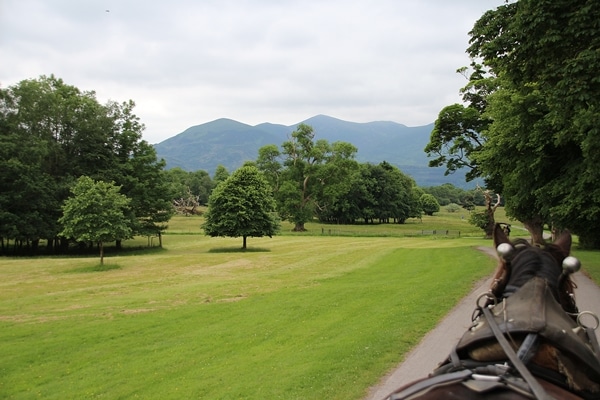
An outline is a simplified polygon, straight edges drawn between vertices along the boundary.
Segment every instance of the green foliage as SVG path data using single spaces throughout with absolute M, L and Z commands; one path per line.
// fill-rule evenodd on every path
M 490 114 L 498 123 L 489 133 L 495 144 L 494 149 L 502 147 L 507 151 L 513 150 L 513 167 L 497 166 L 497 158 L 488 153 L 483 161 L 487 164 L 486 169 L 502 175 L 501 184 L 512 194 L 507 199 L 507 208 L 513 216 L 525 221 L 536 220 L 562 228 L 568 228 L 579 235 L 581 243 L 593 247 L 600 247 L 596 228 L 600 222 L 597 182 L 600 176 L 597 166 L 600 161 L 598 126 L 600 119 L 600 101 L 597 95 L 600 83 L 592 71 L 600 65 L 597 22 L 600 12 L 594 1 L 572 2 L 562 0 L 540 4 L 530 0 L 520 0 L 517 6 L 506 5 L 477 24 L 474 29 L 474 42 L 469 50 L 472 55 L 482 56 L 502 78 L 502 92 L 490 99 Z M 488 26 L 499 26 L 503 29 L 490 37 Z M 490 54 L 491 49 L 497 54 L 511 53 L 509 58 Z M 515 141 L 521 131 L 526 131 L 527 135 Z M 507 122 L 501 120 L 508 115 L 512 118 Z
M 213 236 L 238 237 L 243 237 L 243 244 L 242 248 L 246 249 L 246 237 L 252 237 L 273 236 L 279 231 L 279 222 L 274 213 L 275 203 L 268 183 L 255 166 L 244 166 L 237 170 L 233 174 L 214 189 L 210 197 L 208 210 L 204 215 L 206 220 L 202 227 L 207 235 Z
M 567 228 L 579 235 L 583 245 L 600 248 L 596 227 L 600 224 L 600 194 L 597 183 L 600 178 L 600 171 L 597 167 L 600 161 L 600 100 L 597 95 L 600 90 L 600 83 L 595 72 L 600 64 L 598 21 L 600 17 L 600 10 L 594 0 L 575 2 L 567 0 L 548 1 L 520 0 L 507 3 L 485 13 L 473 26 L 468 52 L 472 59 L 481 61 L 482 65 L 472 62 L 473 73 L 469 78 L 469 83 L 462 91 L 466 106 L 454 105 L 442 110 L 426 151 L 439 157 L 431 162 L 437 166 L 445 163 L 449 172 L 461 166 L 471 167 L 475 174 L 485 177 L 488 188 L 503 195 L 509 215 L 524 222 L 534 237 L 540 237 L 543 225 Z
M 479 228 L 483 230 L 485 232 L 489 224 L 489 213 L 485 210 L 480 210 L 478 211 L 474 211 L 470 213 L 469 220 L 468 220 L 470 224 Z
M 213 177 L 213 185 L 216 186 L 222 182 L 224 182 L 229 176 L 230 175 L 227 169 L 222 165 L 218 165 L 216 168 L 215 173 Z
M 386 222 L 391 219 L 398 223 L 404 223 L 406 219 L 420 216 L 422 207 L 414 192 L 416 185 L 414 181 L 395 167 L 384 161 L 378 165 L 366 164 L 361 165 L 361 173 L 356 184 L 363 190 L 357 195 L 352 197 L 351 201 L 356 201 L 362 217 L 367 223 L 377 219 L 381 222 Z
M 282 144 L 284 159 L 284 177 L 285 185 L 278 194 L 281 198 L 280 215 L 296 223 L 295 230 L 304 231 L 304 223 L 312 218 L 315 205 L 313 194 L 315 188 L 319 183 L 316 178 L 317 170 L 325 161 L 327 156 L 331 151 L 329 143 L 324 140 L 314 141 L 315 134 L 311 126 L 301 123 L 291 135 L 290 140 Z
M 172 214 L 172 195 L 162 170 L 165 162 L 158 161 L 153 147 L 140 138 L 144 127 L 133 113 L 134 102 L 99 104 L 93 92 L 83 92 L 53 76 L 43 76 L 36 80 L 25 80 L 0 92 L 0 167 L 5 173 L 1 174 L 0 182 L 3 189 L 0 199 L 0 238 L 25 241 L 33 244 L 34 250 L 40 240 L 45 238 L 51 253 L 60 249 L 54 247 L 60 228 L 57 221 L 60 216 L 60 207 L 69 194 L 69 189 L 78 177 L 84 176 L 121 185 L 121 191 L 132 200 L 128 216 L 133 234 L 156 235 L 166 228 L 166 223 Z
M 354 160 L 354 156 L 357 151 L 356 147 L 347 142 L 334 142 L 331 146 L 331 150 L 322 166 L 316 171 L 315 175 L 316 181 L 322 183 L 314 186 L 315 211 L 318 218 L 322 221 L 336 222 L 347 221 L 348 214 L 352 205 L 348 200 L 348 194 L 353 188 L 354 179 L 359 169 L 359 164 Z
M 206 171 L 187 172 L 180 168 L 176 167 L 163 172 L 167 180 L 170 184 L 173 195 L 173 203 L 175 208 L 175 212 L 186 215 L 196 214 L 201 212 L 199 206 L 208 204 L 208 198 L 214 186 L 213 182 Z
M 442 185 L 421 188 L 424 192 L 433 195 L 442 207 L 451 203 L 455 203 L 467 208 L 485 204 L 485 199 L 479 190 L 465 190 L 448 183 Z
M 448 212 L 453 213 L 457 212 L 461 210 L 461 208 L 458 204 L 454 203 L 450 203 L 445 207 Z
M 305 224 L 315 216 L 322 222 L 335 223 L 354 223 L 360 219 L 370 223 L 377 219 L 382 222 L 391 222 L 404 223 L 406 219 L 420 216 L 421 210 L 414 180 L 401 172 L 398 168 L 384 161 L 378 165 L 360 164 L 353 159 L 357 150 L 352 144 L 344 142 L 335 142 L 331 144 L 323 140 L 314 141 L 314 132 L 310 126 L 301 124 L 292 135 L 292 140 L 283 143 L 281 153 L 274 144 L 260 148 L 257 165 L 265 175 L 271 185 L 278 204 L 278 212 L 282 219 L 294 222 L 294 230 L 303 232 Z
M 294 222 L 294 231 L 305 231 L 304 224 L 312 219 L 316 214 L 321 218 L 334 219 L 348 211 L 349 206 L 344 198 L 351 188 L 351 180 L 359 166 L 354 159 L 357 148 L 347 142 L 336 142 L 331 144 L 325 140 L 315 140 L 315 134 L 311 126 L 301 123 L 291 135 L 290 140 L 283 143 L 281 153 L 276 145 L 268 145 L 260 148 L 256 165 L 264 174 L 271 186 L 277 202 L 277 211 L 282 219 Z
M 279 160 L 281 154 L 276 144 L 274 144 L 264 146 L 259 149 L 257 161 L 257 167 L 263 174 L 273 189 L 273 193 L 277 193 L 279 189 L 282 171 L 282 166 Z
M 430 167 L 446 166 L 445 176 L 453 173 L 464 166 L 470 169 L 466 176 L 468 182 L 479 175 L 477 165 L 471 162 L 472 155 L 482 147 L 483 143 L 480 133 L 486 124 L 482 119 L 480 111 L 472 107 L 468 107 L 458 104 L 454 104 L 443 109 L 436 120 L 429 142 L 424 150 L 429 156 L 437 156 L 428 163 Z
M 440 210 L 440 206 L 436 199 L 433 195 L 425 193 L 421 196 L 419 200 L 423 211 L 425 214 L 430 216 L 432 215 Z
M 119 240 L 130 238 L 132 234 L 130 222 L 126 216 L 131 200 L 119 192 L 120 188 L 112 184 L 100 181 L 94 182 L 90 177 L 81 176 L 71 191 L 73 196 L 66 200 L 62 208 L 63 214 L 58 221 L 62 227 L 60 235 L 80 241 L 85 242 L 99 243 L 100 249 L 101 264 L 103 264 L 103 242 Z

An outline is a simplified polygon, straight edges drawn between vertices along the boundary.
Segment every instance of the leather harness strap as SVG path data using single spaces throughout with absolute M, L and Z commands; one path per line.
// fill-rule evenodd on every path
M 517 370 L 521 376 L 528 384 L 536 398 L 540 400 L 554 400 L 543 388 L 519 358 L 507 340 L 497 324 L 491 312 L 487 307 L 483 307 L 482 310 L 483 314 L 486 318 L 490 327 L 496 338 L 496 339 L 504 351 L 509 360 Z
M 391 394 L 386 400 L 396 400 L 405 399 L 420 392 L 425 391 L 437 386 L 463 381 L 471 376 L 473 372 L 469 370 L 462 370 L 454 372 L 436 376 L 423 380 L 402 390 Z

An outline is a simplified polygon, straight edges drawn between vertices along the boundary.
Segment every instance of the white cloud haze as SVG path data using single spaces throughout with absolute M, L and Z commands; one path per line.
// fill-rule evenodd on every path
M 143 138 L 155 144 L 189 127 L 223 117 L 253 125 L 269 122 L 292 125 L 320 113 L 355 122 L 393 121 L 412 126 L 424 125 L 434 121 L 442 107 L 460 101 L 459 90 L 467 82 L 455 70 L 470 63 L 465 51 L 468 45 L 468 33 L 477 19 L 486 11 L 502 4 L 503 0 L 362 0 L 174 0 L 167 2 L 131 0 L 0 0 L 0 87 L 8 87 L 22 80 L 52 74 L 83 90 L 95 90 L 100 102 L 134 100 L 137 106 L 134 111 L 146 126 Z

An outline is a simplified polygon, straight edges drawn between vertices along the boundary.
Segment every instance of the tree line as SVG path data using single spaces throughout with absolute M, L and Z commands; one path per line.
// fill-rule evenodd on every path
M 580 245 L 590 248 L 600 248 L 600 202 L 599 198 L 600 165 L 600 80 L 597 73 L 600 65 L 600 8 L 595 0 L 558 0 L 552 1 L 520 0 L 502 5 L 485 13 L 473 26 L 467 51 L 472 60 L 471 65 L 457 70 L 467 78 L 467 83 L 461 90 L 464 103 L 449 105 L 440 111 L 426 151 L 432 158 L 430 166 L 445 166 L 449 173 L 463 167 L 468 169 L 467 179 L 483 177 L 488 188 L 503 195 L 507 215 L 524 223 L 535 243 L 544 243 L 543 228 L 548 227 L 556 232 L 567 229 L 578 235 Z
M 403 223 L 409 218 L 419 217 L 424 213 L 431 214 L 439 210 L 439 202 L 422 188 L 418 187 L 415 181 L 396 167 L 384 161 L 376 165 L 369 163 L 360 163 L 355 160 L 357 149 L 350 143 L 340 141 L 332 143 L 322 139 L 317 139 L 312 127 L 301 123 L 280 148 L 275 145 L 268 145 L 261 148 L 255 165 L 262 171 L 271 185 L 276 201 L 278 214 L 284 219 L 294 223 L 296 232 L 304 230 L 304 223 L 315 217 L 322 222 L 339 224 L 368 223 Z M 469 195 L 464 195 L 462 199 L 454 198 L 467 206 Z
M 305 231 L 305 223 L 317 218 L 321 222 L 334 224 L 377 223 L 405 223 L 408 218 L 420 218 L 423 213 L 430 215 L 440 210 L 440 205 L 435 196 L 418 187 L 413 179 L 403 173 L 396 167 L 384 161 L 376 165 L 369 163 L 360 163 L 355 160 L 357 149 L 352 144 L 340 141 L 332 143 L 322 139 L 317 140 L 312 127 L 306 124 L 300 124 L 287 141 L 278 146 L 273 144 L 260 148 L 257 160 L 248 162 L 217 186 L 209 198 L 208 209 L 202 227 L 209 236 L 243 237 L 242 248 L 246 248 L 246 237 L 273 236 L 278 230 L 279 218 L 294 223 L 293 231 Z M 460 208 L 456 203 L 450 203 L 450 199 L 462 203 L 465 208 L 472 209 L 477 195 L 462 192 L 450 185 L 430 189 L 445 196 L 445 203 Z
M 172 190 L 164 172 L 165 162 L 157 159 L 155 149 L 141 138 L 144 126 L 133 112 L 134 101 L 99 103 L 94 92 L 83 92 L 52 75 L 23 81 L 9 88 L 0 88 L 0 184 L 0 251 L 5 254 L 12 252 L 37 252 L 40 241 L 45 240 L 47 253 L 65 253 L 74 242 L 72 237 L 62 235 L 63 226 L 58 222 L 63 214 L 63 207 L 78 179 L 84 175 L 95 182 L 107 182 L 118 187 L 120 193 L 128 198 L 127 205 L 120 210 L 126 219 L 127 228 L 112 237 L 119 247 L 121 241 L 137 235 L 150 236 L 159 235 L 172 215 Z M 11 251 L 8 246 L 9 239 L 15 242 Z M 90 213 L 100 213 L 100 209 L 88 209 Z
M 99 103 L 94 92 L 83 92 L 52 75 L 22 81 L 6 89 L 0 88 L 0 212 L 0 254 L 45 252 L 49 254 L 66 253 L 72 247 L 100 246 L 107 241 L 115 241 L 118 248 L 121 241 L 136 236 L 160 236 L 174 212 L 195 214 L 201 205 L 207 205 L 213 190 L 230 177 L 230 173 L 220 165 L 212 178 L 206 171 L 189 172 L 178 168 L 166 170 L 164 160 L 158 160 L 154 148 L 141 138 L 144 126 L 133 112 L 134 101 Z M 304 223 L 314 218 L 327 223 L 403 223 L 408 219 L 438 211 L 440 206 L 452 202 L 469 207 L 475 198 L 471 193 L 448 185 L 420 189 L 412 179 L 387 162 L 375 165 L 354 160 L 357 150 L 352 144 L 343 142 L 330 143 L 316 139 L 312 127 L 301 124 L 286 143 L 262 147 L 253 164 L 265 178 L 274 201 L 273 209 L 281 218 L 294 222 L 296 230 L 304 230 Z M 38 249 L 41 240 L 47 245 L 44 249 Z M 79 227 L 71 223 L 76 220 L 80 223 Z M 103 215 L 105 219 L 89 217 Z

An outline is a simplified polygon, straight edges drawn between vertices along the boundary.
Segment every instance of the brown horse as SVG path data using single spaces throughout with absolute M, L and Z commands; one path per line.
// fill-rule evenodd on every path
M 600 399 L 600 351 L 594 330 L 598 324 L 598 318 L 594 315 L 596 326 L 585 326 L 581 317 L 587 313 L 579 313 L 573 294 L 574 285 L 569 275 L 577 271 L 580 265 L 578 260 L 569 256 L 572 238 L 567 231 L 553 243 L 542 247 L 531 246 L 524 240 L 510 241 L 498 224 L 494 232 L 494 243 L 500 260 L 490 291 L 479 297 L 473 317 L 473 323 L 450 354 L 430 376 L 402 387 L 388 396 L 386 400 L 416 399 Z

